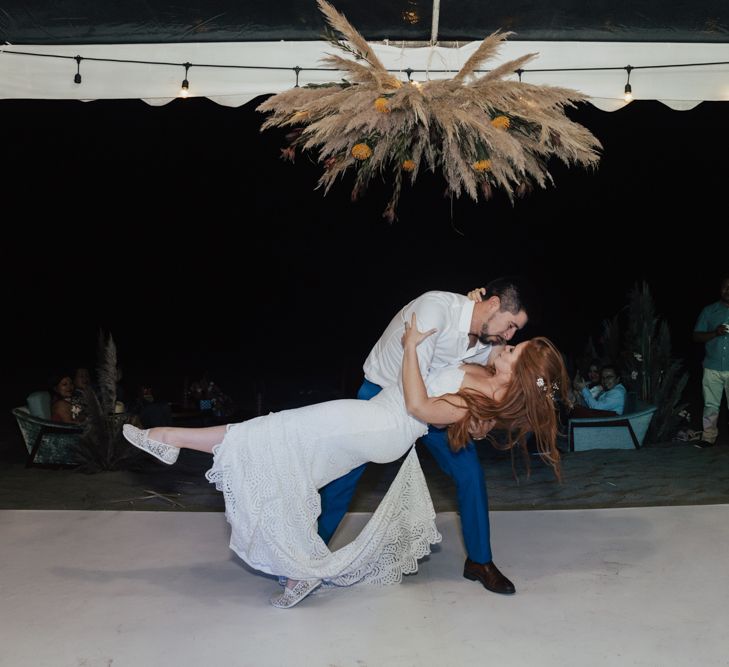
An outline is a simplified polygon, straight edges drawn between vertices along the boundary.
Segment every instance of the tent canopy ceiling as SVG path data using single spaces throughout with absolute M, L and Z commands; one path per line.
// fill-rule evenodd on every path
M 175 0 L 128 0 L 123 2 L 95 0 L 6 0 L 0 6 L 0 37 L 9 44 L 105 44 L 306 40 L 320 40 L 324 21 L 313 0 Z M 566 0 L 519 1 L 508 3 L 479 0 L 439 0 L 438 39 L 444 41 L 479 40 L 498 29 L 515 31 L 514 39 L 530 41 L 721 42 L 729 42 L 729 3 L 723 0 L 592 0 L 581 2 Z M 368 40 L 430 40 L 434 0 L 335 0 L 334 4 Z
M 128 0 L 122 3 L 99 0 L 7 0 L 0 5 L 0 28 L 5 45 L 0 47 L 0 98 L 67 99 L 142 99 L 153 105 L 165 104 L 181 94 L 207 97 L 227 106 L 238 106 L 260 95 L 282 91 L 295 85 L 317 84 L 340 80 L 342 73 L 321 70 L 321 58 L 334 48 L 321 38 L 326 24 L 314 0 L 176 0 Z M 528 53 L 539 53 L 538 59 L 524 67 L 524 82 L 575 88 L 591 98 L 592 103 L 607 111 L 625 106 L 626 66 L 635 68 L 630 77 L 634 99 L 657 99 L 676 109 L 690 109 L 705 100 L 729 100 L 729 63 L 729 47 L 729 3 L 725 0 L 615 0 L 516 2 L 507 7 L 485 0 L 334 0 L 334 4 L 369 41 L 385 65 L 404 79 L 409 69 L 416 81 L 453 76 L 486 36 L 499 28 L 516 32 L 486 68 Z M 430 45 L 433 15 L 437 16 L 438 46 Z M 182 79 L 189 80 L 189 90 L 180 91 Z M 689 67 L 669 67 L 680 64 L 700 65 Z

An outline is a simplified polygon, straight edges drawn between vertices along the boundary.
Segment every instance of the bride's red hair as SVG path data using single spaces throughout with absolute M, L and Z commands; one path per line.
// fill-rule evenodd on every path
M 459 390 L 458 395 L 467 403 L 468 413 L 461 420 L 449 426 L 448 433 L 451 448 L 456 451 L 466 446 L 470 439 L 469 428 L 472 419 L 478 421 L 496 420 L 495 428 L 507 431 L 507 443 L 498 443 L 491 435 L 487 436 L 495 446 L 501 449 L 508 449 L 520 442 L 525 442 L 529 432 L 534 433 L 539 454 L 554 468 L 556 474 L 560 478 L 559 453 L 556 444 L 559 425 L 558 414 L 558 401 L 568 402 L 567 394 L 569 380 L 562 356 L 552 342 L 542 336 L 527 341 L 512 370 L 512 377 L 502 398 L 496 401 L 475 390 L 469 389 Z

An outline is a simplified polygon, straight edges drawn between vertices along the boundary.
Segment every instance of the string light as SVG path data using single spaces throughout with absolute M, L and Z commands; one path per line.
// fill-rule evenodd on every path
M 164 61 L 151 61 L 127 59 L 88 57 L 18 51 L 0 48 L 0 54 L 33 57 L 40 57 L 75 60 L 77 64 L 77 72 L 73 79 L 75 83 L 80 84 L 82 80 L 80 72 L 80 61 L 85 60 L 99 62 L 166 66 L 181 66 L 185 68 L 185 77 L 181 85 L 180 96 L 186 98 L 189 94 L 189 82 L 187 77 L 190 67 L 203 68 L 257 70 L 286 70 L 295 72 L 298 84 L 299 73 L 303 71 L 321 72 L 326 71 L 341 71 L 336 68 L 314 67 L 301 67 L 258 65 L 228 65 L 204 63 L 184 63 Z M 629 75 L 624 90 L 626 102 L 632 100 L 632 88 L 630 84 L 630 72 L 638 69 L 683 68 L 729 65 L 729 61 L 713 61 L 715 62 L 665 64 L 661 65 L 586 67 L 515 69 L 520 81 L 524 72 L 540 73 L 557 72 L 610 71 L 626 70 Z M 418 69 L 408 68 L 404 70 L 388 68 L 388 72 L 396 73 L 405 72 L 410 82 L 413 73 L 451 73 L 452 69 Z M 492 70 L 480 70 L 474 70 L 474 73 L 486 73 Z
M 189 82 L 187 77 L 189 69 L 192 65 L 192 64 L 188 62 L 184 64 L 185 70 L 185 76 L 182 82 L 180 91 L 179 96 L 183 98 L 187 98 L 189 94 Z
M 627 81 L 624 90 L 624 98 L 627 103 L 633 101 L 632 88 L 630 82 L 630 75 L 633 67 L 629 65 L 625 67 L 627 74 Z
M 80 63 L 83 58 L 79 55 L 77 55 L 74 59 L 76 60 L 77 66 L 77 71 L 74 77 L 74 82 L 77 84 L 81 84 L 82 80 L 82 78 L 80 72 Z

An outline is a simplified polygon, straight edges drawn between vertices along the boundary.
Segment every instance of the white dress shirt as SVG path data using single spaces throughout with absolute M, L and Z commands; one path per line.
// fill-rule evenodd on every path
M 463 362 L 485 364 L 493 346 L 478 342 L 469 349 L 469 332 L 475 303 L 462 295 L 448 292 L 432 291 L 420 296 L 408 304 L 395 316 L 371 351 L 364 364 L 364 371 L 366 379 L 384 388 L 401 382 L 403 351 L 401 340 L 405 322 L 409 322 L 414 311 L 417 318 L 417 327 L 421 332 L 433 328 L 437 329 L 436 333 L 422 341 L 417 349 L 420 370 L 425 379 L 431 370 L 455 366 Z

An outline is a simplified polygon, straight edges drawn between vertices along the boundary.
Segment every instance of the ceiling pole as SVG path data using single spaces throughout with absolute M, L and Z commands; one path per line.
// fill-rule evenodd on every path
M 431 44 L 435 45 L 437 43 L 438 37 L 439 18 L 440 0 L 433 0 L 432 19 L 431 40 Z

